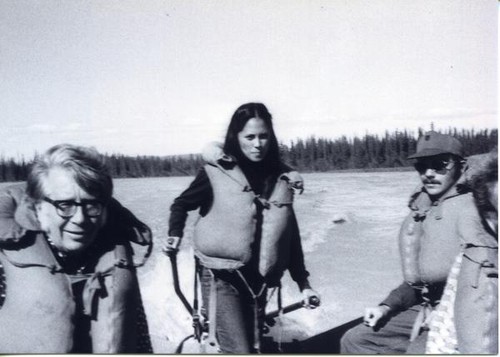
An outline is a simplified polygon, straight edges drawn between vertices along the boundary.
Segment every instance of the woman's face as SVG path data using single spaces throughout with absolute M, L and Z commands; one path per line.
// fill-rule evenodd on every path
M 257 118 L 249 119 L 246 124 L 238 134 L 238 139 L 241 151 L 251 162 L 261 162 L 265 157 L 269 147 L 269 139 L 270 133 L 268 128 L 263 119 Z

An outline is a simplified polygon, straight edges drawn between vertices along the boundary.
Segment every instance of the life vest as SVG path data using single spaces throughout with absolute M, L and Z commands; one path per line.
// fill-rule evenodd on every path
M 412 211 L 403 222 L 399 236 L 399 247 L 405 281 L 411 285 L 422 285 L 428 283 L 445 282 L 449 271 L 457 254 L 460 250 L 461 238 L 458 233 L 459 215 L 462 209 L 476 207 L 468 187 L 471 179 L 485 163 L 486 157 L 483 153 L 482 155 L 469 156 L 465 170 L 455 185 L 438 202 L 432 202 L 429 196 L 420 185 L 410 199 L 409 207 Z M 439 254 L 431 250 L 439 248 Z M 455 216 L 457 220 L 451 221 L 455 218 L 449 216 Z M 434 267 L 429 269 L 430 264 Z
M 426 217 L 424 212 L 430 208 L 431 203 L 430 198 L 419 189 L 412 197 L 410 203 L 410 207 L 421 208 L 420 210 L 416 209 L 409 215 L 405 219 L 401 227 L 399 235 L 399 247 L 403 273 L 404 280 L 411 285 L 418 285 L 423 283 L 420 275 L 419 262 L 419 258 L 420 246 L 423 234 L 423 221 Z
M 457 216 L 461 205 L 473 205 L 472 195 L 455 192 L 453 188 L 446 196 L 438 202 L 432 202 L 425 191 L 420 190 L 412 196 L 410 203 L 411 213 L 407 216 L 402 225 L 399 236 L 399 246 L 404 279 L 408 284 L 418 286 L 438 283 L 444 284 L 455 257 L 460 251 L 460 241 Z
M 127 239 L 117 241 L 113 248 L 102 250 L 92 273 L 69 275 L 65 273 L 55 258 L 44 235 L 39 230 L 32 206 L 27 205 L 28 201 L 23 199 L 23 187 L 3 191 L 0 195 L 0 262 L 4 269 L 6 290 L 5 299 L 0 309 L 0 350 L 4 353 L 67 353 L 72 351 L 75 313 L 75 303 L 72 290 L 72 278 L 85 281 L 83 292 L 84 313 L 90 316 L 90 332 L 93 353 L 118 353 L 135 352 L 137 344 L 136 313 L 137 304 L 140 298 L 131 245 Z M 108 235 L 100 235 L 97 239 L 111 238 L 109 234 L 115 234 L 111 226 L 102 230 Z
M 298 233 L 291 222 L 293 214 L 293 201 L 294 189 L 301 189 L 303 184 L 302 177 L 296 172 L 290 172 L 281 174 L 269 199 L 265 200 L 255 195 L 243 173 L 232 158 L 224 154 L 217 144 L 212 144 L 203 152 L 203 157 L 207 162 L 205 169 L 213 190 L 213 202 L 209 212 L 198 220 L 194 234 L 194 251 L 204 266 L 214 269 L 237 269 L 248 263 L 252 257 L 254 245 L 259 244 L 259 273 L 265 277 L 280 275 L 287 268 L 289 256 L 291 236 Z M 257 199 L 263 207 L 263 215 L 262 232 L 260 242 L 255 242 L 257 215 L 256 203 Z

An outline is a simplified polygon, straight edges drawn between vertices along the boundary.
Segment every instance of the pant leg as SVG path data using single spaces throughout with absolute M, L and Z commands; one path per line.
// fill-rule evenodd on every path
M 247 354 L 253 352 L 254 314 L 254 307 L 251 295 L 244 286 L 238 281 L 239 277 L 234 274 L 228 273 L 216 274 L 215 283 L 217 288 L 216 299 L 216 331 L 217 339 L 220 348 L 223 353 L 240 353 Z M 205 307 L 208 311 L 209 307 L 211 275 L 205 267 L 202 276 L 202 293 Z
M 362 324 L 356 326 L 345 333 L 341 340 L 341 354 L 404 354 L 407 350 L 410 344 L 410 339 L 412 328 L 420 308 L 416 306 L 404 311 L 403 311 L 392 317 L 382 326 L 377 330 Z
M 413 340 L 415 341 L 410 342 L 405 354 L 417 355 L 421 355 L 425 354 L 426 349 L 426 345 L 428 337 L 428 331 L 423 331 Z

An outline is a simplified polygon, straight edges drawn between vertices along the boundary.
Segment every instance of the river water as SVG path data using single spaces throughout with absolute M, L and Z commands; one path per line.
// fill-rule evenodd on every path
M 301 232 L 307 267 L 311 274 L 311 282 L 322 298 L 322 306 L 315 310 L 299 310 L 286 315 L 283 319 L 283 339 L 311 337 L 362 315 L 364 307 L 378 304 L 402 280 L 397 241 L 400 224 L 408 212 L 407 203 L 410 194 L 418 184 L 418 176 L 413 172 L 381 172 L 376 173 L 320 173 L 304 174 L 306 188 L 303 194 L 295 196 L 295 209 Z M 155 248 L 148 264 L 139 270 L 142 293 L 156 353 L 171 353 L 182 338 L 192 333 L 191 319 L 173 291 L 170 263 L 167 257 L 161 253 L 158 244 Z M 158 242 L 167 237 L 169 206 L 173 201 L 189 184 L 193 177 L 175 177 L 171 178 L 121 179 L 115 181 L 115 196 L 153 229 L 154 240 Z M 193 259 L 190 239 L 197 213 L 193 212 L 189 217 L 178 259 L 181 286 L 188 300 L 192 301 L 193 291 Z M 286 275 L 283 281 L 284 303 L 289 304 L 301 299 L 297 287 Z

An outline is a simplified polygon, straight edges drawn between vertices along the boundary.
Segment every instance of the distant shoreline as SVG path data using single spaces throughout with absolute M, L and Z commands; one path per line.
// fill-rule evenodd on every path
M 298 170 L 301 174 L 318 173 L 363 173 L 386 172 L 407 172 L 415 170 L 410 166 L 405 167 L 391 168 L 377 168 L 343 169 L 339 170 L 319 171 L 304 171 Z M 113 180 L 117 179 L 121 180 L 126 179 L 131 179 L 160 178 L 185 177 L 192 177 L 195 175 L 173 175 L 171 176 L 155 176 L 133 177 L 114 177 Z M 0 182 L 0 185 L 4 187 L 10 184 L 20 183 L 25 181 L 19 180 L 21 181 L 8 181 Z
M 411 166 L 406 166 L 404 167 L 381 168 L 374 168 L 342 169 L 337 170 L 319 171 L 301 171 L 299 170 L 300 173 L 360 173 L 383 172 L 403 172 L 412 171 L 415 169 Z

